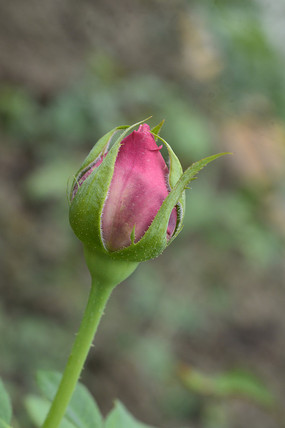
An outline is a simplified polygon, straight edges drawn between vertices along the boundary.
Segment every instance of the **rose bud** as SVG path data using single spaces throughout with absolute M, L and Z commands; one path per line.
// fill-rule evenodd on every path
M 151 131 L 148 125 L 139 123 L 128 128 L 124 127 L 116 128 L 101 138 L 91 151 L 75 177 L 70 195 L 70 223 L 75 233 L 89 251 L 95 250 L 109 255 L 113 259 L 137 262 L 143 261 L 158 256 L 180 232 L 184 213 L 184 191 L 188 184 L 197 172 L 211 160 L 219 156 L 217 155 L 198 162 L 186 170 L 184 175 L 179 161 L 169 145 L 157 135 L 162 125 L 160 124 Z M 169 157 L 169 168 L 166 164 L 160 152 L 162 146 L 158 146 L 156 142 L 158 138 L 163 142 L 167 149 Z M 115 132 L 122 129 L 126 129 L 110 148 L 110 142 Z M 136 125 L 140 125 L 138 129 L 130 132 Z

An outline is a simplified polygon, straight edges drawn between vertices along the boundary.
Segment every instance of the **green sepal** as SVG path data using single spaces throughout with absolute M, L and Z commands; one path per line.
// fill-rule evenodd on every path
M 190 167 L 188 167 L 181 178 L 181 181 L 177 187 L 181 189 L 183 186 L 184 190 L 188 190 L 187 189 L 191 190 L 192 188 L 187 186 L 189 183 L 197 179 L 196 175 L 206 166 L 211 162 L 219 158 L 219 157 L 232 153 L 226 152 L 222 152 L 202 159 L 198 161 L 193 163 Z M 177 236 L 181 231 L 183 227 L 183 224 L 179 224 L 181 225 L 176 229 L 175 233 L 172 237 L 168 242 L 167 245 L 170 245 L 172 242 Z M 185 196 L 185 191 L 184 194 Z
M 134 243 L 135 241 L 135 229 L 136 225 L 134 225 L 130 235 L 131 243 Z
M 130 245 L 130 246 L 118 251 L 111 253 L 112 258 L 119 258 L 125 260 L 141 262 L 159 256 L 162 252 L 173 240 L 181 230 L 182 224 L 180 226 L 176 231 L 173 237 L 167 242 L 167 228 L 172 209 L 177 205 L 188 183 L 194 179 L 197 173 L 209 163 L 228 153 L 221 153 L 203 159 L 194 163 L 184 172 L 162 204 L 157 214 L 149 228 L 139 242 Z
M 161 122 L 151 129 L 151 132 L 154 136 L 156 142 L 158 138 L 158 136 L 163 125 L 165 121 L 164 118 Z
M 82 185 L 78 187 L 77 192 L 70 205 L 69 218 L 71 226 L 74 232 L 81 241 L 88 246 L 102 251 L 107 253 L 102 239 L 101 226 L 101 216 L 113 175 L 114 171 L 115 163 L 122 140 L 126 137 L 129 132 L 134 128 L 147 120 L 146 119 L 127 127 L 121 126 L 114 129 L 101 138 L 91 151 L 87 157 L 79 171 L 76 179 L 73 183 L 74 186 L 86 168 L 103 154 L 106 152 L 111 137 L 117 130 L 124 129 L 124 131 L 115 142 L 102 163 L 87 177 Z
M 183 173 L 183 170 L 180 162 L 178 158 L 174 152 L 169 144 L 162 138 L 158 135 L 155 136 L 166 146 L 168 152 L 169 160 L 169 182 L 170 190 L 173 189 Z M 181 228 L 183 220 L 185 213 L 185 191 L 183 191 L 177 203 L 177 222 L 176 229 L 173 235 L 172 240 L 177 236 L 178 232 Z
M 108 147 L 113 136 L 118 130 L 118 128 L 115 128 L 109 132 L 102 137 L 98 141 L 94 146 L 85 159 L 79 170 L 77 172 L 74 177 L 70 194 L 70 201 L 72 198 L 72 191 L 74 187 L 81 177 L 92 165 L 94 163 L 103 155 L 107 152 L 108 148 Z

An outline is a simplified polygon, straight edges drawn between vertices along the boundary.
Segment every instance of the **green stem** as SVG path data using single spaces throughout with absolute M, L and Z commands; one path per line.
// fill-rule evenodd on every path
M 92 284 L 89 296 L 88 301 L 79 331 L 77 335 L 60 384 L 47 416 L 41 428 L 58 428 L 59 425 L 64 415 L 75 388 L 90 348 L 105 307 L 109 297 L 114 287 L 128 277 L 137 267 L 139 263 L 118 260 L 114 260 L 108 255 L 85 246 L 84 250 L 86 262 L 92 278 Z
M 55 397 L 53 401 L 48 414 L 41 428 L 58 428 L 59 425 L 65 413 L 86 359 L 95 334 L 106 304 L 109 297 L 115 285 L 104 284 L 104 283 L 93 282 L 91 288 L 86 308 L 79 331 L 77 335 L 63 375 L 62 379 Z

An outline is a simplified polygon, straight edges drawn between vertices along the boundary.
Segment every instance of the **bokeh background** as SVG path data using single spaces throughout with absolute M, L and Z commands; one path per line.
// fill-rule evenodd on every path
M 115 398 L 119 398 L 137 418 L 151 425 L 163 428 L 276 428 L 285 426 L 285 297 L 284 293 L 285 191 L 284 178 L 285 116 L 285 5 L 283 0 L 129 0 L 48 0 L 0 0 L 0 222 L 1 226 L 0 341 L 0 373 L 12 396 L 16 417 L 15 426 L 31 427 L 22 399 L 28 393 L 36 393 L 35 373 L 38 368 L 62 370 L 66 360 L 86 302 L 90 280 L 83 257 L 81 244 L 74 236 L 68 223 L 67 183 L 97 139 L 117 125 L 130 124 L 152 115 L 151 126 L 166 119 L 161 135 L 171 144 L 185 168 L 195 160 L 222 151 L 230 151 L 235 154 L 218 160 L 202 171 L 187 193 L 187 210 L 183 232 L 159 259 L 141 264 L 135 273 L 113 293 L 82 377 L 104 413 L 109 412 Z

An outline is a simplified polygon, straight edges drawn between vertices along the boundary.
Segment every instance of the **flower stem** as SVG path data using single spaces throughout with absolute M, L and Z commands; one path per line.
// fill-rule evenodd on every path
M 105 306 L 110 295 L 115 285 L 106 284 L 93 281 L 84 315 L 70 355 L 57 392 L 51 406 L 48 414 L 41 428 L 58 428 L 59 425 L 65 413 L 86 359 L 99 323 L 104 311 Z

